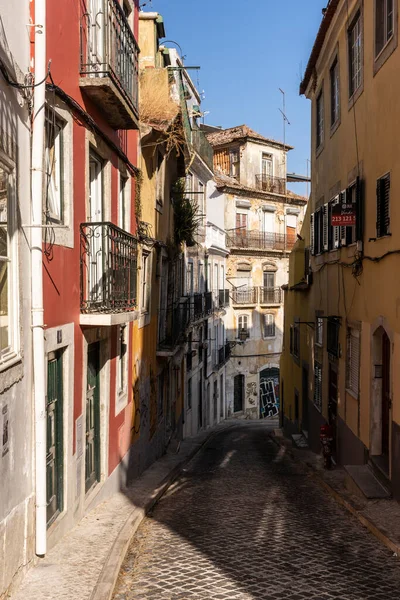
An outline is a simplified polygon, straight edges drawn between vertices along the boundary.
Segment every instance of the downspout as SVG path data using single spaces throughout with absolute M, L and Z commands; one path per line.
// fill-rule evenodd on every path
M 31 282 L 32 304 L 33 379 L 34 391 L 35 433 L 35 478 L 36 520 L 35 551 L 38 556 L 44 556 L 46 552 L 47 507 L 46 490 L 46 433 L 45 370 L 44 329 L 43 286 L 42 247 L 42 218 L 44 139 L 45 121 L 46 35 L 46 0 L 35 0 L 34 19 L 34 70 L 36 82 L 42 82 L 34 88 L 33 122 L 31 166 L 32 222 L 31 245 Z

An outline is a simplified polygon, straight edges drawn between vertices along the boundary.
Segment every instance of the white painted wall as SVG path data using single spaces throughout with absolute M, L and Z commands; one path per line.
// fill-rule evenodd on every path
M 257 143 L 252 141 L 248 141 L 242 148 L 241 152 L 240 175 L 240 180 L 241 184 L 251 187 L 255 187 L 255 176 L 262 173 L 262 154 L 265 153 L 271 154 L 273 158 L 273 176 L 284 178 L 286 177 L 286 152 L 282 149 L 263 143 Z
M 21 577 L 27 564 L 33 559 L 34 545 L 33 517 L 34 509 L 32 463 L 33 456 L 32 435 L 31 378 L 30 275 L 29 228 L 16 231 L 18 242 L 18 287 L 15 302 L 19 307 L 20 358 L 12 366 L 6 365 L 0 367 L 0 585 L 0 596 L 9 588 L 12 582 Z M 29 119 L 27 103 L 19 92 L 9 87 L 2 76 L 0 82 L 0 148 L 4 158 L 12 161 L 17 176 L 16 193 L 20 224 L 30 224 L 30 150 Z M 10 70 L 10 76 L 16 81 L 23 83 L 23 75 L 28 71 L 30 58 L 29 35 L 27 29 L 29 21 L 29 0 L 16 0 L 12 3 L 6 0 L 0 0 L 0 57 Z M 3 446 L 3 426 L 8 426 L 8 444 Z

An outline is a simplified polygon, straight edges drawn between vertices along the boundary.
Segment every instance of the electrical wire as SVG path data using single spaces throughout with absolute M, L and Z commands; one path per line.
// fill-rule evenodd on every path
M 33 83 L 25 84 L 21 84 L 12 80 L 9 74 L 6 66 L 0 58 L 0 71 L 2 74 L 8 85 L 17 89 L 23 90 L 24 89 L 31 89 L 39 86 L 43 84 L 47 80 L 50 75 L 51 60 L 49 59 L 47 72 L 45 77 L 41 81 Z M 31 76 L 33 79 L 33 75 L 31 73 L 27 76 Z

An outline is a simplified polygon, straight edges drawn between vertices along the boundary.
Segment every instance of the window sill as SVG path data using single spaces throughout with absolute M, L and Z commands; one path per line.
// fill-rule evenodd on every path
M 9 357 L 3 360 L 0 360 L 0 373 L 4 371 L 22 361 L 22 358 L 20 354 L 16 353 L 12 353 Z
M 349 99 L 348 104 L 348 110 L 350 111 L 354 106 L 357 101 L 362 94 L 364 89 L 364 82 L 362 82 L 359 87 L 352 95 Z
M 374 59 L 373 68 L 373 75 L 374 77 L 389 58 L 397 47 L 398 43 L 397 34 L 397 25 L 396 30 L 394 34 L 391 38 L 385 45 L 379 53 Z
M 335 123 L 331 125 L 330 132 L 330 137 L 332 137 L 339 127 L 341 123 L 341 119 L 340 116 L 339 116 Z
M 356 393 L 352 390 L 346 387 L 346 393 L 348 394 L 356 400 L 358 401 L 359 399 L 359 394 Z
M 389 238 L 393 235 L 390 233 L 391 232 L 387 233 L 378 237 L 377 235 L 375 242 L 376 241 L 383 239 L 388 238 Z

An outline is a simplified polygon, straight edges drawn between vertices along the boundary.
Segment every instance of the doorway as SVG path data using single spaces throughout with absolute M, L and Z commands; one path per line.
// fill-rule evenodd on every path
M 308 408 L 308 368 L 303 366 L 302 369 L 302 413 L 301 417 L 302 423 L 302 431 L 308 432 L 309 425 Z
M 244 389 L 244 381 L 245 377 L 241 374 L 234 376 L 234 413 L 241 412 L 243 411 Z
M 272 368 L 267 368 L 260 371 L 260 387 L 259 391 L 260 399 L 260 418 L 277 417 L 279 413 L 279 369 L 274 367 Z
M 47 422 L 46 476 L 47 506 L 47 526 L 51 525 L 63 509 L 63 368 L 62 351 L 53 352 L 48 355 L 47 376 L 47 400 L 46 404 Z
M 388 334 L 381 325 L 374 333 L 372 339 L 373 374 L 371 396 L 371 439 L 370 454 L 373 461 L 387 477 L 389 474 L 390 438 L 391 416 L 391 343 Z
M 96 483 L 100 481 L 100 387 L 99 379 L 100 371 L 100 342 L 88 344 L 87 369 L 86 413 L 86 422 L 85 473 L 85 491 L 88 492 Z
M 389 431 L 390 409 L 391 404 L 390 395 L 390 341 L 386 332 L 384 332 L 382 338 L 382 453 L 388 460 L 389 454 Z
M 336 365 L 329 363 L 328 382 L 328 422 L 332 429 L 332 435 L 333 439 L 332 446 L 332 454 L 335 461 L 337 457 L 337 449 L 336 445 L 337 435 L 337 415 L 338 393 L 338 377 Z

